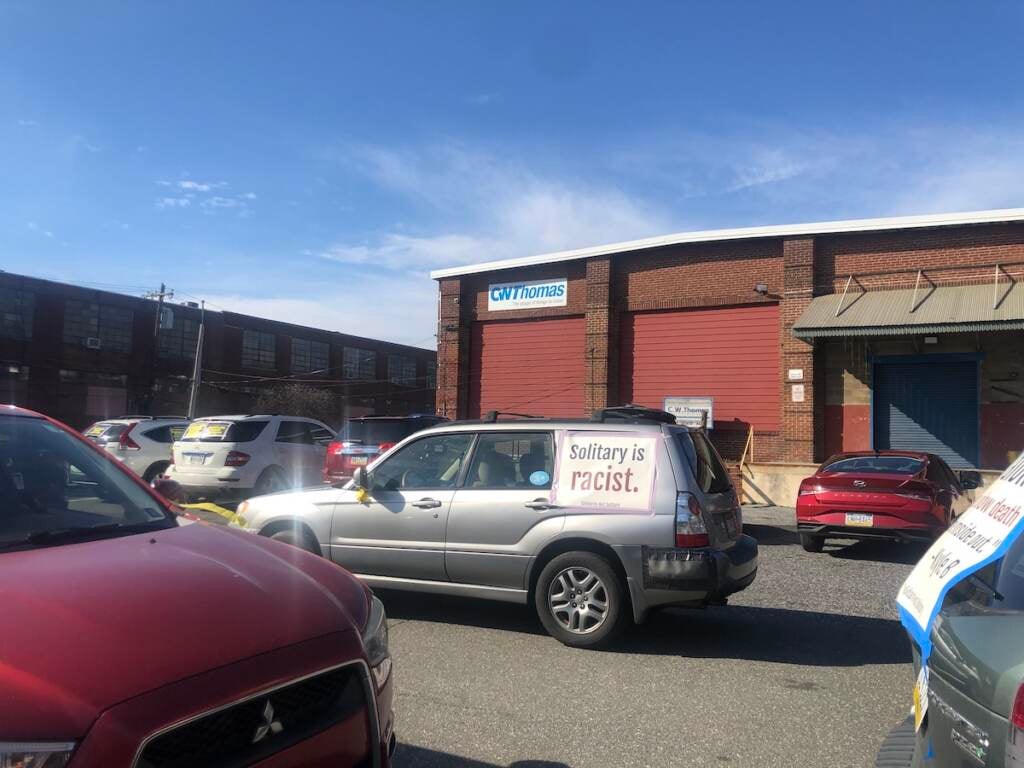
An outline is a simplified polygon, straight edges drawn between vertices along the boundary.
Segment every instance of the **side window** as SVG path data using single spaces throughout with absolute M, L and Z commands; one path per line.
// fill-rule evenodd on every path
M 387 490 L 426 489 L 445 489 L 454 487 L 473 437 L 469 432 L 428 436 L 408 444 L 375 469 L 371 478 L 373 488 Z
M 312 444 L 312 439 L 306 422 L 288 421 L 282 421 L 279 425 L 277 433 L 276 442 L 282 443 L 301 444 Z
M 542 490 L 551 488 L 553 469 L 553 457 L 552 438 L 550 433 L 505 433 L 482 434 L 478 441 L 465 483 L 465 488 L 478 489 L 502 489 L 509 488 Z
M 729 492 L 732 488 L 728 474 L 717 453 L 704 434 L 700 432 L 690 432 L 689 437 L 692 441 L 694 450 L 692 455 L 693 469 L 699 486 L 704 493 L 716 494 Z M 690 459 L 689 452 L 685 452 Z
M 161 427 L 157 427 L 144 432 L 143 434 L 149 439 L 159 443 L 169 443 L 173 442 L 171 434 L 171 429 L 168 425 Z
M 310 423 L 308 425 L 313 443 L 319 446 L 326 446 L 335 439 L 334 433 L 329 429 L 318 424 Z

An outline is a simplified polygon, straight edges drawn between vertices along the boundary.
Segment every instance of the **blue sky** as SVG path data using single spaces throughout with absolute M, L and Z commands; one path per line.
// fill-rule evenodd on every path
M 433 347 L 436 296 L 429 269 L 693 229 L 1024 206 L 1024 5 L 1017 3 L 561 3 L 119 2 L 59 3 L 40 0 L 0 0 L 0 269 L 141 293 L 165 282 L 183 298 L 204 297 L 217 307 Z

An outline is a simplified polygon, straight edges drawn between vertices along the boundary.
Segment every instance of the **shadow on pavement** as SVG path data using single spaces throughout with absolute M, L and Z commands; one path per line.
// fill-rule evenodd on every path
M 845 543 L 830 541 L 826 544 L 825 554 L 841 559 L 896 563 L 911 565 L 916 564 L 929 548 L 930 544 L 923 542 L 904 543 L 898 542 L 864 540 Z
M 462 757 L 417 746 L 400 744 L 393 762 L 394 768 L 506 768 L 506 766 Z M 524 760 L 509 763 L 508 768 L 570 768 L 566 763 L 541 760 Z
M 760 546 L 790 545 L 797 544 L 799 540 L 797 533 L 792 528 L 765 524 L 744 522 L 743 533 L 754 537 Z
M 763 661 L 804 666 L 850 667 L 872 664 L 903 664 L 911 661 L 909 641 L 899 622 L 894 620 L 782 608 L 747 606 L 724 606 L 704 610 L 668 609 L 652 613 L 646 624 L 630 628 L 607 652 L 704 658 Z M 381 592 L 381 598 L 392 621 L 411 620 L 452 624 L 542 636 L 546 634 L 530 607 L 464 598 L 405 593 Z
M 728 606 L 703 610 L 667 609 L 653 615 L 647 624 L 633 629 L 613 650 L 617 652 L 770 662 L 807 666 L 849 667 L 873 664 L 903 664 L 911 661 L 910 645 L 905 632 L 897 620 L 781 608 L 746 606 Z

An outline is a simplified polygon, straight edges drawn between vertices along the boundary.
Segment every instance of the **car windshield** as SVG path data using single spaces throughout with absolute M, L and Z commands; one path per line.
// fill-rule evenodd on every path
M 348 422 L 343 431 L 343 440 L 368 445 L 378 445 L 382 443 L 396 443 L 427 425 L 404 419 L 368 419 L 366 420 L 352 420 Z
M 877 456 L 863 456 L 841 457 L 831 460 L 822 466 L 820 472 L 843 473 L 858 473 L 899 474 L 914 475 L 921 471 L 925 462 L 920 458 L 905 456 L 875 455 Z
M 175 518 L 159 501 L 103 456 L 62 429 L 38 417 L 3 415 L 0 419 L 0 551 L 19 547 L 66 543 L 97 535 L 112 535 L 176 526 Z

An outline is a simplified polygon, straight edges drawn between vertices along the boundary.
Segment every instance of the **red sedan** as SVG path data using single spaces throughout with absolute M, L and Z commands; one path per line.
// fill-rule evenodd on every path
M 955 474 L 940 456 L 926 453 L 887 450 L 881 451 L 837 454 L 823 463 L 816 473 L 801 482 L 797 502 L 797 523 L 802 546 L 807 552 L 821 552 L 828 537 L 853 539 L 932 540 L 943 532 L 956 517 L 966 510 L 970 503 L 965 491 L 980 486 L 980 475 L 972 470 Z

